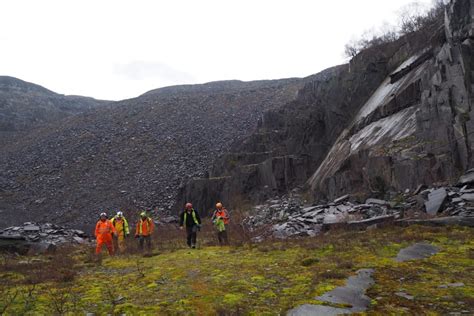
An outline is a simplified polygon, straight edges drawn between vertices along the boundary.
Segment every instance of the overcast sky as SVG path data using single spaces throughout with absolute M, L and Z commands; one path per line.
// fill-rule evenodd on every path
M 345 62 L 343 52 L 345 43 L 370 28 L 381 26 L 384 22 L 396 23 L 397 10 L 414 0 L 228 0 L 148 0 L 121 1 L 115 0 L 0 0 L 0 75 L 8 75 L 39 84 L 58 93 L 82 95 L 103 99 L 116 100 L 135 97 L 151 89 L 175 84 L 196 83 L 228 79 L 250 80 L 308 76 L 331 66 Z M 421 1 L 428 4 L 430 0 Z

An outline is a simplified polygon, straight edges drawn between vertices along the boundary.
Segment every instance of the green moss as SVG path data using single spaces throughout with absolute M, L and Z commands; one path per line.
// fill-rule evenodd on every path
M 21 269 L 0 269 L 0 274 L 6 282 L 0 284 L 0 291 L 22 291 L 16 301 L 8 307 L 6 314 L 55 314 L 54 303 L 60 293 L 67 291 L 66 308 L 71 315 L 84 313 L 145 315 L 154 314 L 198 314 L 203 315 L 226 314 L 272 315 L 283 314 L 289 309 L 302 304 L 316 304 L 315 298 L 345 283 L 345 278 L 355 273 L 360 268 L 376 268 L 374 276 L 376 284 L 367 291 L 373 302 L 367 314 L 447 314 L 461 310 L 474 310 L 474 300 L 474 236 L 473 229 L 456 227 L 434 228 L 413 226 L 406 228 L 393 227 L 365 232 L 332 232 L 324 236 L 280 242 L 269 242 L 257 247 L 250 246 L 222 248 L 218 247 L 208 247 L 195 251 L 182 249 L 147 258 L 132 256 L 105 258 L 101 265 L 81 265 L 78 277 L 70 285 L 58 282 L 41 283 L 37 285 L 34 305 L 26 305 L 26 299 L 28 272 Z M 439 247 L 441 252 L 429 259 L 412 262 L 397 263 L 393 259 L 401 248 L 419 241 L 430 242 Z M 454 288 L 439 288 L 441 284 L 463 282 L 466 286 Z M 400 290 L 416 297 L 410 301 L 395 295 Z M 85 261 L 85 257 L 78 255 L 75 260 Z M 5 303 L 5 298 L 0 298 L 0 309 Z

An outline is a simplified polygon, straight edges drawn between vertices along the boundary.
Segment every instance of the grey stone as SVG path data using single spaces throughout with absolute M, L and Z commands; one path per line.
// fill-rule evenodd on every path
M 312 207 L 307 207 L 302 209 L 303 214 L 304 213 L 308 213 L 311 212 L 320 208 L 321 207 L 315 206 L 310 206 Z
M 445 188 L 442 188 L 435 190 L 428 195 L 428 200 L 425 204 L 426 212 L 431 215 L 435 215 L 440 211 L 441 211 L 444 205 L 447 198 L 447 192 Z
M 320 316 L 318 315 L 325 316 L 333 316 L 346 314 L 350 314 L 352 310 L 339 308 L 329 306 L 317 305 L 305 304 L 291 310 L 286 314 L 289 316 Z
M 422 243 L 417 243 L 413 245 L 402 249 L 401 249 L 397 255 L 396 260 L 398 262 L 402 262 L 410 260 L 424 259 L 429 257 L 439 252 L 438 248 L 430 244 Z
M 342 220 L 336 215 L 332 214 L 328 214 L 324 217 L 323 222 L 325 224 L 333 224 L 338 223 Z
M 75 236 L 73 238 L 74 241 L 80 244 L 87 242 L 83 239 L 83 238 Z
M 351 221 L 347 222 L 347 226 L 354 228 L 366 228 L 372 225 L 390 222 L 394 222 L 395 216 L 393 215 L 388 215 L 384 216 L 380 216 L 367 219 L 358 221 Z
M 414 298 L 415 297 L 404 292 L 397 292 L 394 294 L 400 297 L 404 298 L 408 300 L 413 300 Z
M 466 201 L 474 202 L 474 193 L 469 193 L 461 195 L 461 199 L 465 200 Z
M 305 304 L 288 311 L 287 315 L 296 316 L 331 315 L 339 315 L 365 311 L 370 304 L 370 298 L 365 295 L 366 290 L 375 282 L 372 278 L 373 269 L 362 269 L 357 271 L 357 275 L 349 277 L 345 286 L 339 287 L 316 298 L 316 299 L 326 303 L 350 305 L 350 308 L 337 308 L 329 306 Z
M 345 195 L 343 196 L 342 196 L 334 200 L 333 202 L 337 204 L 338 203 L 340 203 L 349 199 L 350 195 Z
M 389 206 L 391 204 L 387 201 L 378 199 L 369 198 L 371 199 L 367 199 L 365 203 L 368 204 L 373 204 L 385 206 Z
M 440 288 L 457 287 L 464 287 L 465 285 L 465 284 L 461 282 L 456 282 L 458 283 L 451 283 L 438 286 Z
M 26 232 L 36 232 L 40 231 L 40 227 L 35 225 L 30 225 L 23 227 L 23 230 Z
M 458 184 L 469 184 L 474 182 L 474 171 L 470 170 L 468 172 L 460 177 L 458 182 L 460 183 Z

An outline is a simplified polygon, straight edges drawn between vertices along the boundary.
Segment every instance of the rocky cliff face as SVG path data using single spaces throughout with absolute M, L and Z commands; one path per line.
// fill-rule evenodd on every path
M 297 99 L 280 109 L 266 112 L 262 117 L 257 132 L 231 148 L 230 152 L 217 161 L 209 177 L 191 180 L 181 191 L 180 204 L 187 200 L 197 201 L 201 208 L 208 209 L 215 200 L 224 200 L 236 205 L 245 201 L 255 202 L 286 193 L 298 186 L 306 185 L 314 199 L 330 199 L 349 193 L 363 201 L 369 196 L 385 197 L 392 192 L 415 188 L 420 184 L 432 185 L 437 182 L 455 182 L 461 173 L 471 166 L 472 159 L 470 107 L 474 58 L 471 17 L 472 8 L 471 1 L 457 0 L 448 5 L 445 22 L 441 20 L 420 33 L 409 34 L 394 42 L 363 51 L 348 64 L 332 68 L 312 77 L 298 93 Z
M 110 103 L 106 101 L 101 101 L 86 97 L 61 95 L 35 84 L 26 82 L 12 77 L 4 76 L 0 76 L 0 146 L 10 141 L 15 134 L 29 131 L 52 122 L 60 121 L 61 119 Z
M 202 85 L 171 87 L 152 91 L 137 98 L 123 101 L 79 115 L 72 116 L 55 124 L 17 138 L 3 150 L 0 160 L 0 167 L 3 171 L 0 177 L 0 226 L 20 223 L 26 220 L 43 221 L 81 225 L 93 223 L 100 209 L 110 210 L 146 208 L 159 210 L 161 214 L 171 210 L 175 202 L 177 188 L 191 177 L 203 177 L 214 161 L 229 148 L 232 143 L 248 135 L 256 128 L 259 118 L 265 110 L 279 107 L 293 100 L 304 82 L 301 78 L 247 83 L 237 81 L 219 82 Z
M 385 196 L 391 191 L 396 191 L 414 188 L 420 184 L 427 184 L 443 182 L 453 183 L 467 169 L 472 167 L 473 125 L 471 104 L 474 69 L 474 47 L 471 14 L 473 9 L 471 1 L 452 1 L 448 7 L 444 26 L 439 30 L 440 34 L 434 34 L 434 40 L 422 50 L 412 55 L 397 69 L 391 73 L 359 111 L 349 126 L 341 134 L 329 153 L 308 182 L 316 196 L 335 197 L 343 192 Z

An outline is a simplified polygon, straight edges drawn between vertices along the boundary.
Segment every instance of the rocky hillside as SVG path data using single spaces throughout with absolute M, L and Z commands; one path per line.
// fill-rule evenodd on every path
M 329 69 L 313 77 L 298 93 L 298 98 L 280 109 L 267 112 L 261 121 L 257 132 L 233 146 L 228 154 L 216 162 L 208 178 L 194 179 L 181 191 L 181 202 L 187 199 L 198 201 L 205 207 L 212 205 L 210 200 L 223 199 L 235 204 L 247 201 L 253 203 L 284 194 L 299 186 L 306 187 L 314 200 L 331 200 L 348 193 L 363 203 L 367 197 L 393 198 L 393 193 L 416 188 L 422 184 L 431 186 L 441 182 L 455 184 L 461 175 L 472 166 L 472 128 L 471 109 L 474 68 L 474 49 L 471 15 L 473 9 L 470 1 L 458 0 L 448 4 L 445 21 L 441 18 L 423 30 L 405 35 L 398 40 L 364 50 L 351 60 L 350 64 Z
M 67 96 L 56 93 L 38 85 L 20 80 L 16 78 L 5 76 L 0 76 L 0 146 L 5 142 L 10 141 L 14 134 L 32 130 L 33 129 L 85 111 L 109 103 L 106 101 L 101 101 L 90 98 L 78 96 Z
M 294 99 L 305 81 L 300 79 L 248 82 L 232 81 L 186 86 L 171 87 L 152 91 L 137 98 L 115 103 L 113 107 L 105 107 L 67 118 L 55 124 L 18 138 L 11 144 L 5 147 L 0 159 L 0 167 L 3 171 L 0 180 L 0 209 L 2 213 L 0 225 L 16 224 L 29 220 L 80 225 L 95 223 L 97 212 L 102 209 L 122 209 L 153 208 L 162 212 L 171 211 L 175 203 L 176 191 L 191 177 L 203 177 L 216 158 L 227 152 L 231 144 L 250 134 L 257 126 L 258 121 L 264 111 L 280 107 Z

